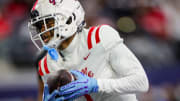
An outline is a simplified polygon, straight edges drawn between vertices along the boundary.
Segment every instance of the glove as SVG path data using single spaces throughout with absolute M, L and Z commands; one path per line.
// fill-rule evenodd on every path
M 86 94 L 94 93 L 98 92 L 98 89 L 97 80 L 93 78 L 91 78 L 82 73 L 78 71 L 70 71 L 74 76 L 75 74 L 75 76 L 77 80 L 70 83 L 66 85 L 61 87 L 60 90 L 60 94 L 58 95 L 62 96 L 59 98 L 65 100 L 70 99 L 75 99 Z
M 53 91 L 50 95 L 49 93 L 49 89 L 47 84 L 45 84 L 44 87 L 43 97 L 43 101 L 58 101 L 60 100 L 56 100 L 55 97 L 55 96 L 59 94 L 58 90 Z
M 58 53 L 55 48 L 51 48 L 47 46 L 42 47 L 45 48 L 43 49 L 48 51 L 48 53 L 53 60 L 57 61 L 58 59 Z

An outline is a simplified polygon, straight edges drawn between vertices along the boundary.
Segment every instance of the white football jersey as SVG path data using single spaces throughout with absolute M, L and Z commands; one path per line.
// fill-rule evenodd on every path
M 148 80 L 144 71 L 141 64 L 129 49 L 124 45 L 123 40 L 119 35 L 119 33 L 111 27 L 107 25 L 103 25 L 99 26 L 96 26 L 89 29 L 85 29 L 80 33 L 76 34 L 70 45 L 66 49 L 61 52 L 64 57 L 62 58 L 59 54 L 59 59 L 56 61 L 52 60 L 49 55 L 45 56 L 39 63 L 39 73 L 45 83 L 49 73 L 54 73 L 52 72 L 61 69 L 78 70 L 89 76 L 97 79 L 99 87 L 99 92 L 88 95 L 83 96 L 77 99 L 79 101 L 133 101 L 137 101 L 136 97 L 136 93 L 140 92 L 144 92 L 148 90 L 149 85 L 148 84 Z

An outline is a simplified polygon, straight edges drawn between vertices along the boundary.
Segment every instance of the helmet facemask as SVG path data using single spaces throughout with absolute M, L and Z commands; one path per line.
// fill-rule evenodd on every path
M 52 48 L 57 48 L 63 41 L 72 36 L 77 32 L 80 32 L 84 26 L 85 25 L 84 18 L 85 15 L 84 10 L 78 0 L 60 0 L 62 1 L 56 0 L 46 0 L 37 0 L 37 1 L 33 7 L 31 13 L 31 19 L 28 24 L 30 32 L 30 35 L 33 42 L 38 49 L 41 50 L 44 45 L 48 46 Z
M 67 16 L 64 15 L 60 13 L 55 13 L 57 14 L 53 14 L 45 16 L 38 17 L 31 19 L 31 20 L 28 25 L 29 25 L 29 27 L 31 38 L 33 42 L 40 51 L 42 47 L 46 45 L 52 48 L 56 48 L 65 40 L 75 34 L 78 28 L 75 22 L 76 18 L 74 14 Z

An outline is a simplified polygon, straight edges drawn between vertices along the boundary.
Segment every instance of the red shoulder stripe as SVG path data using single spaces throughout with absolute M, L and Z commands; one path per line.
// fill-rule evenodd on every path
M 41 59 L 38 64 L 39 66 L 38 71 L 40 76 L 43 76 L 43 73 L 41 67 Z
M 88 33 L 88 37 L 87 41 L 88 45 L 88 49 L 91 49 L 92 48 L 92 44 L 91 39 L 92 33 L 95 28 L 96 27 L 91 27 Z
M 100 28 L 104 25 L 107 25 L 105 24 L 101 25 L 97 28 L 97 29 L 95 34 L 96 44 L 100 42 L 99 33 Z
M 44 67 L 45 71 L 47 74 L 50 73 L 48 69 L 47 62 L 47 55 L 44 60 Z
M 96 44 L 100 42 L 99 33 L 100 27 L 102 26 L 99 26 L 96 31 L 95 37 L 96 41 Z

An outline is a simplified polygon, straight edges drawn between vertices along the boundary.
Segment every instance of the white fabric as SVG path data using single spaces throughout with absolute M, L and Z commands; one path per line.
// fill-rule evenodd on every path
M 111 79 L 98 79 L 98 84 L 100 88 L 98 89 L 102 92 L 111 93 L 116 93 L 123 94 L 128 93 L 143 92 L 148 90 L 148 81 L 145 73 L 141 65 L 137 59 L 135 57 L 124 44 L 120 43 L 114 48 L 110 51 L 110 63 L 112 66 L 112 68 L 115 72 L 118 77 L 120 77 L 121 78 Z M 110 85 L 112 86 L 109 86 Z
M 100 39 L 100 43 L 95 45 L 93 43 L 93 48 L 90 50 L 88 50 L 87 41 L 88 31 L 90 30 L 84 29 L 82 33 L 77 34 L 75 38 L 67 49 L 66 49 L 62 52 L 64 53 L 68 52 L 68 54 L 64 54 L 66 61 L 63 62 L 63 67 L 69 70 L 73 69 L 78 70 L 91 77 L 97 78 L 99 87 L 99 92 L 97 93 L 90 94 L 90 95 L 94 101 L 137 101 L 136 97 L 136 93 L 148 91 L 148 81 L 145 73 L 141 65 L 137 59 L 129 49 L 123 44 L 123 40 L 119 36 L 118 32 L 109 26 L 105 25 L 100 28 L 100 33 L 99 31 Z M 76 101 L 86 101 L 85 97 L 81 97 Z M 93 31 L 92 36 L 93 37 L 95 33 L 97 31 Z M 51 62 L 48 64 L 48 68 L 50 66 Z M 88 57 L 85 61 L 84 57 Z M 49 63 L 49 58 L 47 60 Z M 92 37 L 92 41 L 94 40 Z M 79 61 L 74 61 L 77 60 Z

